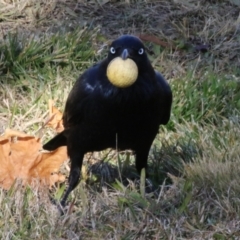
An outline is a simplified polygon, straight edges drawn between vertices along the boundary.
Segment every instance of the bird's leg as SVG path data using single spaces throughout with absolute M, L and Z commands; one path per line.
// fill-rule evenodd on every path
M 152 192 L 154 191 L 154 187 L 150 179 L 148 179 L 147 167 L 147 163 L 150 147 L 150 146 L 147 148 L 145 148 L 139 149 L 135 151 L 136 155 L 136 168 L 138 172 L 140 175 L 141 176 L 141 172 L 144 167 L 145 169 L 146 177 L 144 181 L 145 181 L 145 190 L 148 192 Z M 141 179 L 141 177 L 139 178 Z
M 151 147 L 147 148 L 146 147 L 144 148 L 140 148 L 136 150 L 135 149 L 136 159 L 136 168 L 139 174 L 141 174 L 141 171 L 144 167 L 147 171 L 147 164 L 148 156 L 150 148 Z
M 72 151 L 71 153 L 71 148 L 67 150 L 71 161 L 71 167 L 69 177 L 69 185 L 60 203 L 62 207 L 64 207 L 67 199 L 72 190 L 77 186 L 79 181 L 83 158 L 84 154 L 79 152 L 75 152 L 75 155 Z M 75 149 L 76 151 L 76 148 Z

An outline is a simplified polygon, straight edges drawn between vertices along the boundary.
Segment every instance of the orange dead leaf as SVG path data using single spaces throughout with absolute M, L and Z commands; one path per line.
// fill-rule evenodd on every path
M 4 133 L 4 135 L 0 136 L 0 140 L 3 139 L 14 137 L 23 137 L 21 138 L 27 137 L 31 137 L 25 133 L 15 130 L 10 129 L 6 129 Z
M 24 184 L 33 184 L 35 179 L 39 179 L 42 183 L 51 186 L 56 182 L 65 180 L 65 176 L 58 173 L 60 167 L 63 162 L 68 158 L 67 154 L 66 147 L 61 147 L 54 151 L 48 153 L 44 152 L 40 152 L 42 146 L 39 139 L 21 132 L 16 131 L 12 130 L 6 130 L 5 134 L 0 137 L 0 187 L 5 189 L 9 189 L 12 185 L 16 179 L 21 179 Z
M 59 181 L 61 182 L 65 180 L 65 176 L 58 173 L 60 167 L 65 160 L 68 159 L 66 147 L 61 147 L 52 152 L 48 152 L 42 153 L 35 165 L 29 171 L 29 175 L 32 177 L 36 178 L 40 177 L 40 178 L 45 180 L 46 183 L 50 186 L 54 185 L 56 181 L 57 182 Z
M 49 100 L 49 117 L 45 124 L 44 125 L 51 127 L 57 131 L 55 132 L 60 132 L 64 130 L 62 118 L 62 114 L 54 105 L 54 104 L 53 100 Z

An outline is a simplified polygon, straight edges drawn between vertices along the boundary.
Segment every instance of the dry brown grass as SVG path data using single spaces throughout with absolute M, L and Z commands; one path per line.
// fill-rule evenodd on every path
M 44 141 L 55 134 L 49 130 L 39 132 L 46 113 L 48 98 L 54 99 L 59 108 L 63 109 L 64 103 L 75 79 L 83 70 L 104 55 L 107 44 L 118 35 L 125 33 L 150 35 L 150 41 L 146 41 L 152 63 L 169 80 L 174 92 L 174 101 L 171 121 L 167 127 L 162 127 L 159 136 L 155 142 L 149 157 L 151 179 L 157 189 L 146 193 L 146 198 L 142 198 L 139 192 L 138 181 L 131 181 L 135 169 L 128 166 L 134 161 L 133 155 L 102 152 L 89 157 L 93 173 L 89 175 L 85 172 L 82 181 L 70 197 L 68 214 L 60 216 L 50 201 L 49 196 L 59 199 L 62 193 L 62 187 L 58 186 L 49 193 L 47 189 L 21 189 L 18 184 L 7 192 L 0 190 L 0 239 L 201 239 L 240 239 L 239 196 L 240 174 L 239 139 L 240 133 L 239 68 L 239 7 L 237 1 L 149 1 L 43 1 L 22 0 L 10 1 L 0 0 L 0 47 L 9 41 L 8 33 L 17 31 L 20 36 L 16 41 L 25 35 L 25 41 L 35 43 L 27 45 L 30 50 L 38 48 L 36 59 L 31 52 L 29 62 L 27 53 L 22 60 L 18 55 L 11 62 L 11 53 L 7 60 L 10 65 L 5 66 L 3 48 L 0 48 L 0 74 L 0 134 L 7 127 L 42 135 Z M 74 46 L 85 45 L 94 52 L 86 53 L 85 48 L 80 48 L 80 55 L 71 55 L 61 49 L 70 41 Z M 45 65 L 38 66 L 39 53 L 43 49 L 46 59 L 51 58 L 51 53 L 47 52 L 46 43 L 54 49 L 55 57 Z M 117 156 L 121 158 L 123 167 L 127 166 L 128 172 L 123 172 L 121 181 L 112 182 L 118 175 Z M 84 27 L 88 28 L 89 36 L 83 38 L 75 33 Z M 160 46 L 152 41 L 153 36 L 165 43 Z M 15 68 L 11 68 L 16 62 L 22 66 Z M 98 164 L 101 159 L 105 159 L 104 163 Z M 204 46 L 205 52 L 200 51 Z M 79 37 L 78 41 L 72 40 Z

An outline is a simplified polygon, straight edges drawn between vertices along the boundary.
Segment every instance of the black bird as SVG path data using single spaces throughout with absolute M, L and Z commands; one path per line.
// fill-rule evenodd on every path
M 64 206 L 70 192 L 77 186 L 80 176 L 80 172 L 84 155 L 86 152 L 99 151 L 108 148 L 116 148 L 121 150 L 130 149 L 134 151 L 136 156 L 136 169 L 140 173 L 142 168 L 146 168 L 149 151 L 152 143 L 158 132 L 160 124 L 165 124 L 169 121 L 172 101 L 172 95 L 171 88 L 160 73 L 154 70 L 147 56 L 143 43 L 136 37 L 129 35 L 124 35 L 111 43 L 107 58 L 86 70 L 77 80 L 70 93 L 67 100 L 63 116 L 64 131 L 57 135 L 42 147 L 47 150 L 54 150 L 61 146 L 67 146 L 67 150 L 71 161 L 71 168 L 69 178 L 69 186 L 62 199 L 61 205 Z M 118 56 L 124 61 L 130 59 L 136 63 L 138 73 L 136 81 L 129 86 L 120 87 L 113 85 L 107 76 L 107 71 L 109 63 Z

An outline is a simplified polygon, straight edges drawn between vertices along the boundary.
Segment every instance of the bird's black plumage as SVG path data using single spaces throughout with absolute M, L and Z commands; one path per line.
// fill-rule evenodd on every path
M 62 202 L 63 206 L 69 194 L 73 190 L 78 183 L 84 154 L 91 151 L 99 151 L 107 148 L 130 149 L 134 151 L 136 155 L 136 167 L 138 172 L 147 167 L 147 160 L 150 147 L 158 131 L 160 124 L 165 124 L 169 121 L 172 101 L 172 95 L 170 87 L 161 74 L 154 70 L 149 61 L 143 44 L 138 38 L 129 35 L 125 35 L 115 40 L 111 45 L 107 58 L 85 71 L 76 82 L 68 97 L 63 116 L 63 121 L 65 130 L 56 136 L 42 147 L 47 150 L 54 150 L 61 146 L 66 145 L 71 162 L 71 169 L 69 179 L 69 187 L 63 198 Z M 137 64 L 138 70 L 138 78 L 134 84 L 126 88 L 119 88 L 113 85 L 108 79 L 106 75 L 107 67 L 110 61 L 115 57 L 130 57 Z

